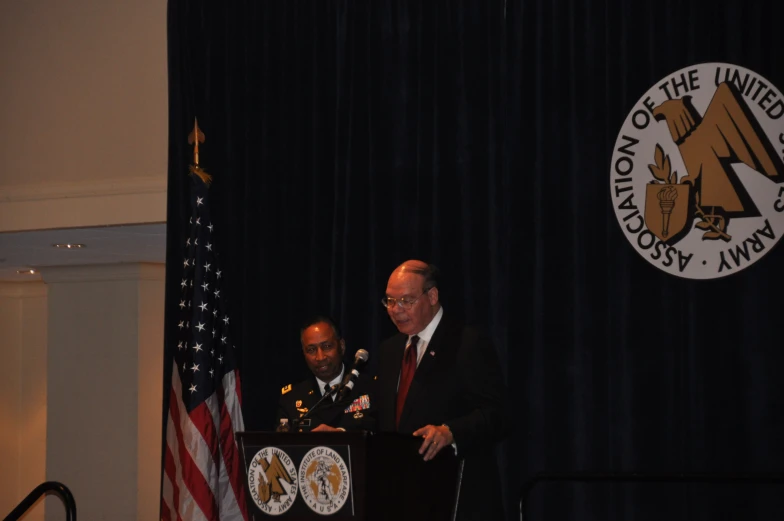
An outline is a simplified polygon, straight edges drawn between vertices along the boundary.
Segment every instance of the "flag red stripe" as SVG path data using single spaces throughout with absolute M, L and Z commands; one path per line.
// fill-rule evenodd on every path
M 246 506 L 243 482 L 244 470 L 240 467 L 241 463 L 238 448 L 235 443 L 234 433 L 238 426 L 233 425 L 229 407 L 235 405 L 234 401 L 237 397 L 238 383 L 231 383 L 239 371 L 235 370 L 224 377 L 228 384 L 224 386 L 229 390 L 229 404 L 227 405 L 223 391 L 223 387 L 217 392 L 220 405 L 220 435 L 223 459 L 232 489 L 239 505 Z M 244 520 L 248 520 L 246 509 L 240 508 Z M 239 425 L 240 429 L 245 428 Z
M 163 521 L 172 521 L 172 511 L 174 511 L 176 517 L 176 506 L 179 501 L 179 488 L 176 483 L 176 467 L 171 449 L 167 442 L 164 457 L 164 468 L 166 476 L 164 479 L 167 478 L 172 490 L 171 499 L 171 505 L 166 504 L 165 498 L 162 498 L 162 510 L 161 512 Z
M 237 399 L 237 403 L 238 411 L 240 418 L 242 417 L 241 413 L 242 403 L 241 380 L 240 376 L 240 372 L 239 368 L 234 370 L 235 380 L 235 392 Z
M 236 450 L 234 451 L 232 460 L 233 464 L 230 472 L 232 484 L 237 484 L 239 487 L 238 496 L 243 516 L 246 521 L 250 518 L 247 511 L 247 502 L 245 482 L 246 482 L 246 474 L 244 462 L 241 458 L 241 454 L 238 446 L 235 441 Z M 232 420 L 235 432 L 245 429 L 242 411 L 242 399 L 240 370 L 235 368 L 234 375 L 235 381 L 234 388 L 237 401 L 236 405 L 233 409 Z
M 219 442 L 212 415 L 207 404 L 208 399 L 191 411 L 190 416 L 194 426 L 201 436 L 205 443 L 209 452 L 211 463 L 215 469 L 220 469 L 220 457 Z
M 183 482 L 181 465 L 175 455 L 179 452 L 176 431 L 171 411 L 169 411 L 166 433 L 166 445 L 167 455 L 171 458 L 169 470 L 163 476 L 163 493 L 162 497 L 171 507 L 170 509 L 178 521 L 182 521 L 184 517 L 189 521 L 206 521 L 190 492 Z M 175 381 L 179 377 L 174 375 Z
M 171 521 L 171 511 L 168 506 L 166 502 L 162 499 L 161 502 L 161 520 L 164 521 Z
M 215 499 L 205 477 L 195 463 L 190 453 L 185 446 L 183 428 L 180 417 L 179 400 L 173 388 L 170 394 L 170 403 L 177 404 L 170 408 L 178 446 L 178 455 L 182 470 L 182 476 L 183 486 L 187 487 L 199 508 L 207 519 L 218 519 L 218 511 Z M 190 418 L 185 417 L 186 421 L 190 422 Z M 173 380 L 173 385 L 177 384 Z

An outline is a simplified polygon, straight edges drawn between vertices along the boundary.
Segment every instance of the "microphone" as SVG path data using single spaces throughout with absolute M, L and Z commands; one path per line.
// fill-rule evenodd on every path
M 359 375 L 359 369 L 362 368 L 369 358 L 368 352 L 361 348 L 355 355 L 355 360 L 350 372 L 346 374 L 343 381 L 339 384 L 333 385 L 328 392 L 323 395 L 321 399 L 300 418 L 294 420 L 294 425 L 295 429 L 299 428 L 300 424 L 309 418 L 326 399 L 336 393 L 338 393 L 334 403 L 338 403 L 349 394 L 355 383 Z
M 338 391 L 340 385 L 336 384 L 331 387 L 329 391 L 324 394 L 321 399 L 318 400 L 316 404 L 312 407 L 300 418 L 294 420 L 295 426 L 298 427 L 300 423 L 309 418 L 314 411 L 329 397 L 330 397 Z
M 356 351 L 354 363 L 350 371 L 345 376 L 343 381 L 340 385 L 336 401 L 340 401 L 346 397 L 352 390 L 360 374 L 359 370 L 364 366 L 370 356 L 367 351 L 363 349 Z

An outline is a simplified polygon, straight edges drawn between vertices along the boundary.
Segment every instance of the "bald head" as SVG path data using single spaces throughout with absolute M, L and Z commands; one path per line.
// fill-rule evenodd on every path
M 412 259 L 404 262 L 397 267 L 392 273 L 390 277 L 391 282 L 393 278 L 402 279 L 412 275 L 418 275 L 422 277 L 423 281 L 423 289 L 426 290 L 438 286 L 438 280 L 439 271 L 436 266 L 420 260 Z
M 417 334 L 425 329 L 440 308 L 437 281 L 438 271 L 437 267 L 419 260 L 408 260 L 397 267 L 392 273 L 389 279 L 386 291 L 386 296 L 400 301 L 401 300 L 414 303 L 407 309 L 398 304 L 387 307 L 388 314 L 400 332 L 409 335 Z

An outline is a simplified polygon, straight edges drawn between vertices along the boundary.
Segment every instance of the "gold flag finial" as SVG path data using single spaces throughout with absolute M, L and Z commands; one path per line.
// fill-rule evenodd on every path
M 205 137 L 202 131 L 198 126 L 197 118 L 194 118 L 194 126 L 193 131 L 189 134 L 188 139 L 188 143 L 194 146 L 194 166 L 199 166 L 199 143 L 204 143 Z
M 194 118 L 194 126 L 193 130 L 188 137 L 188 143 L 194 146 L 194 163 L 189 167 L 190 174 L 197 175 L 208 187 L 212 180 L 212 176 L 202 169 L 199 165 L 199 143 L 205 143 L 205 135 L 198 126 L 197 118 Z

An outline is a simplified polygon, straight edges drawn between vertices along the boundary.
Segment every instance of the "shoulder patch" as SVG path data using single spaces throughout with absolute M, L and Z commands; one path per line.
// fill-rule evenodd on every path
M 292 384 L 290 384 L 282 388 L 281 394 L 285 394 L 291 391 L 292 389 Z

